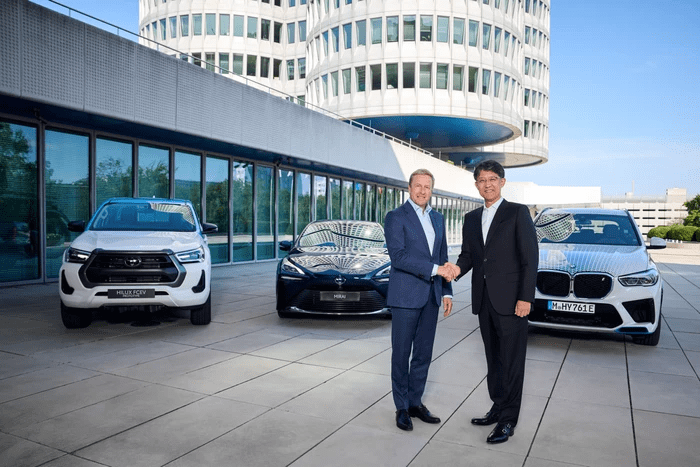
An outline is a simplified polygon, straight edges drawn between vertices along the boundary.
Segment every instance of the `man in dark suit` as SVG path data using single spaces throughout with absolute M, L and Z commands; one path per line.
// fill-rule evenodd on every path
M 487 438 L 488 443 L 499 443 L 507 441 L 514 433 L 520 411 L 526 356 L 528 321 L 527 317 L 534 302 L 538 259 L 538 246 L 536 233 L 528 208 L 521 204 L 509 202 L 501 197 L 501 190 L 506 181 L 503 167 L 496 161 L 484 161 L 476 166 L 474 173 L 477 188 L 485 203 L 484 207 L 465 214 L 463 229 L 463 244 L 454 272 L 458 277 L 472 270 L 472 311 L 479 316 L 480 329 L 485 348 L 488 369 L 487 384 L 493 405 L 486 415 L 471 421 L 474 425 L 485 425 L 498 424 Z
M 387 305 L 392 309 L 392 360 L 391 371 L 393 396 L 396 408 L 396 423 L 400 429 L 409 431 L 413 428 L 411 417 L 416 417 L 427 423 L 439 423 L 440 419 L 432 414 L 421 402 L 431 361 L 439 308 L 442 302 L 447 317 L 452 309 L 452 288 L 450 282 L 454 270 L 444 267 L 448 257 L 444 217 L 429 206 L 435 177 L 426 169 L 419 169 L 410 176 L 408 188 L 410 199 L 400 207 L 388 213 L 385 220 L 385 233 L 391 267 L 387 298 Z

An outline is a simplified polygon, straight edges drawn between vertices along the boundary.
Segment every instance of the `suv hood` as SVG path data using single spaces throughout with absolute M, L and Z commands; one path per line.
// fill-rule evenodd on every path
M 205 243 L 199 233 L 195 232 L 153 232 L 131 231 L 89 231 L 83 233 L 71 243 L 71 247 L 81 250 L 90 252 L 97 248 L 112 251 L 158 251 L 169 249 L 176 253 L 198 248 Z
M 614 276 L 618 276 L 647 270 L 654 266 L 644 246 L 583 245 L 575 244 L 561 244 L 539 243 L 539 270 L 554 270 L 565 271 L 573 275 L 580 272 L 605 272 Z

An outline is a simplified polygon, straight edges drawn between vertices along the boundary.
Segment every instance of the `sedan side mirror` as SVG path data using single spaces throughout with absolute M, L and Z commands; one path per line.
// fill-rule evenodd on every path
M 661 238 L 657 237 L 652 237 L 649 242 L 647 249 L 662 249 L 666 248 L 667 244 L 665 240 Z
M 85 221 L 81 220 L 79 221 L 71 221 L 69 222 L 67 227 L 69 231 L 73 232 L 80 233 L 84 232 L 85 228 Z
M 292 247 L 293 243 L 290 241 L 286 240 L 284 241 L 280 241 L 279 244 L 279 249 L 283 251 L 290 251 Z
M 208 223 L 204 222 L 206 223 L 202 223 L 202 233 L 205 234 L 214 233 L 218 232 L 218 226 L 215 224 Z

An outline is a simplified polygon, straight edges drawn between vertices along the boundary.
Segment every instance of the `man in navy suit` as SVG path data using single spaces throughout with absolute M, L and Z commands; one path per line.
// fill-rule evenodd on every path
M 453 277 L 453 270 L 444 266 L 448 259 L 447 244 L 444 217 L 429 207 L 435 178 L 428 170 L 419 169 L 410 176 L 408 189 L 410 198 L 406 203 L 386 215 L 385 224 L 386 241 L 391 262 L 391 270 L 386 304 L 392 309 L 392 360 L 391 371 L 393 396 L 396 408 L 396 423 L 400 429 L 409 431 L 413 428 L 411 417 L 416 417 L 427 423 L 439 423 L 440 419 L 432 414 L 421 402 L 431 361 L 440 303 L 444 305 L 446 317 L 450 314 L 452 307 L 452 288 L 449 282 Z
M 484 207 L 467 213 L 464 220 L 462 249 L 455 267 L 454 274 L 459 277 L 472 269 L 472 312 L 478 315 L 487 362 L 487 385 L 493 405 L 486 415 L 471 421 L 474 425 L 497 425 L 487 438 L 488 443 L 506 442 L 513 433 L 518 420 L 522 396 L 527 343 L 528 315 L 534 302 L 538 259 L 538 246 L 536 232 L 528 209 L 525 205 L 509 202 L 501 197 L 501 190 L 506 181 L 503 167 L 498 162 L 488 160 L 477 165 L 474 172 L 476 186 L 485 202 Z

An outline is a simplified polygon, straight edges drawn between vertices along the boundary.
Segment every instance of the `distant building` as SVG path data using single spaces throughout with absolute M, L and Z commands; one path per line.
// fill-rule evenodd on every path
M 644 235 L 648 233 L 650 229 L 656 227 L 682 223 L 683 219 L 687 216 L 687 208 L 683 205 L 687 200 L 687 190 L 684 188 L 668 188 L 664 197 L 635 197 L 633 193 L 628 193 L 623 197 L 612 197 L 602 199 L 601 204 L 602 208 L 621 209 L 626 209 L 631 212 Z

